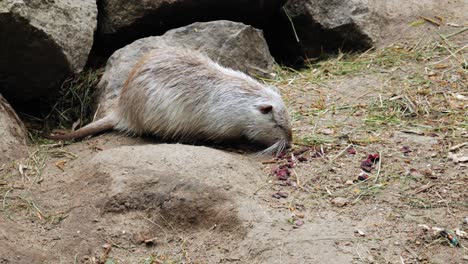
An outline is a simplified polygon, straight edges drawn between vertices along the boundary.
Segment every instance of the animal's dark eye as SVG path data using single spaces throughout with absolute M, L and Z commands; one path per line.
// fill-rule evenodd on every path
M 267 114 L 271 112 L 273 108 L 273 106 L 271 105 L 261 105 L 263 106 L 259 106 L 258 108 L 262 114 Z

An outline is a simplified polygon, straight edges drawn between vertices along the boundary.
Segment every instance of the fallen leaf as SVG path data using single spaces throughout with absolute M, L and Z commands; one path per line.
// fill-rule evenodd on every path
M 55 166 L 61 170 L 64 171 L 64 168 L 65 164 L 69 161 L 64 159 L 62 160 L 60 160 L 55 163 Z

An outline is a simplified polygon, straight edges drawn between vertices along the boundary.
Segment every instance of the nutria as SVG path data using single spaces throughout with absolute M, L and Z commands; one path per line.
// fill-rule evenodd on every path
M 161 47 L 153 50 L 141 58 L 131 71 L 122 89 L 116 109 L 107 116 L 76 131 L 62 135 L 51 135 L 51 139 L 74 139 L 81 138 L 111 129 L 115 129 L 134 135 L 152 134 L 167 140 L 188 141 L 205 140 L 218 142 L 245 137 L 249 140 L 269 147 L 264 151 L 278 153 L 290 146 L 292 139 L 290 120 L 284 103 L 276 88 L 264 85 L 243 73 L 223 67 L 197 51 L 171 47 Z

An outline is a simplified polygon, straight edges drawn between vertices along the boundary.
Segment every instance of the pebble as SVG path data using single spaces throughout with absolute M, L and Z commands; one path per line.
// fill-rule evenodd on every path
M 332 202 L 333 204 L 339 207 L 343 207 L 344 206 L 349 202 L 348 199 L 347 199 L 343 197 L 337 197 L 332 200 Z

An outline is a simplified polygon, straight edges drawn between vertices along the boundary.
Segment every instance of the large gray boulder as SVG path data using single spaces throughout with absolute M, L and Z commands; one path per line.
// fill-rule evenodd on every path
M 376 15 L 371 9 L 367 0 L 352 0 L 348 1 L 332 0 L 289 0 L 285 6 L 288 14 L 292 19 L 303 54 L 307 57 L 312 57 L 316 56 L 323 50 L 336 50 L 342 47 L 353 46 L 354 49 L 364 49 L 372 47 L 375 41 L 379 36 L 379 21 L 375 21 Z
M 244 72 L 254 77 L 262 76 L 267 78 L 273 76 L 274 59 L 270 54 L 265 40 L 261 31 L 250 26 L 239 23 L 228 21 L 215 21 L 203 23 L 194 23 L 185 27 L 171 30 L 167 32 L 162 36 L 144 38 L 136 41 L 129 45 L 115 52 L 109 59 L 106 66 L 104 74 L 98 86 L 100 95 L 98 101 L 98 117 L 102 117 L 106 113 L 115 106 L 117 98 L 130 71 L 141 56 L 145 53 L 154 48 L 168 45 L 173 46 L 179 46 L 200 51 L 208 56 L 215 61 L 226 67 Z
M 97 24 L 97 8 L 95 0 L 82 0 L 78 1 L 66 0 L 45 1 L 41 0 L 1 0 L 0 6 L 0 92 L 12 103 L 23 103 L 35 98 L 45 95 L 50 95 L 60 84 L 68 74 L 80 72 L 86 64 L 89 53 L 93 44 L 93 37 Z
M 277 41 L 283 41 L 281 46 L 285 48 L 295 47 L 301 50 L 303 57 L 314 57 L 324 50 L 329 51 L 335 51 L 339 49 L 352 50 L 363 50 L 375 46 L 384 46 L 397 41 L 418 40 L 431 31 L 438 28 L 429 22 L 419 26 L 411 26 L 411 23 L 423 16 L 430 18 L 437 16 L 445 18 L 447 22 L 462 24 L 466 18 L 466 7 L 466 1 L 461 0 L 449 1 L 442 6 L 438 0 L 393 0 L 385 1 L 351 0 L 347 1 L 337 0 L 288 0 L 284 7 L 292 22 L 289 32 L 293 26 L 300 42 L 298 44 L 293 37 Z
M 274 13 L 279 10 L 286 0 L 271 0 L 267 1 L 259 0 L 229 0 L 225 1 L 213 0 L 196 1 L 188 0 L 176 0 L 156 1 L 136 0 L 132 1 L 124 0 L 103 0 L 99 2 L 101 10 L 98 37 L 106 48 L 113 46 L 119 48 L 140 38 L 155 35 L 160 35 L 170 29 L 187 25 L 194 22 L 220 20 L 222 19 L 243 22 L 250 25 L 256 25 L 265 24 Z
M 14 111 L 5 99 L 4 99 L 0 93 L 0 166 L 4 163 L 21 157 L 25 155 L 27 148 L 26 146 L 27 134 L 26 130 L 23 124 Z

